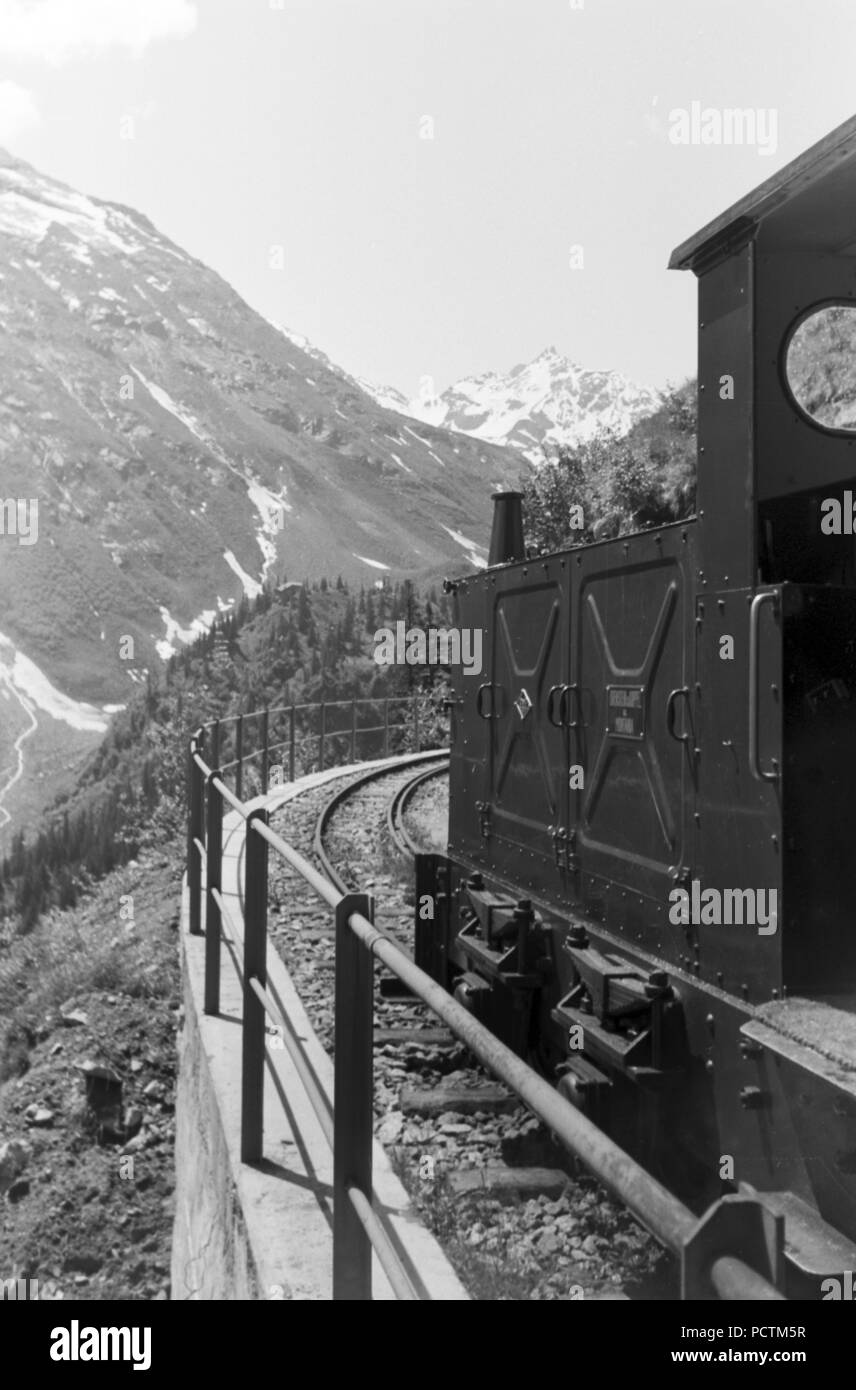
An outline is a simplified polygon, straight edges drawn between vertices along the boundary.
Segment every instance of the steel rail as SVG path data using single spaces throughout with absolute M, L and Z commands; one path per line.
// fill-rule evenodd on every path
M 371 769 L 359 778 L 338 789 L 323 807 L 317 819 L 313 839 L 313 853 L 322 865 L 324 872 L 329 880 L 342 895 L 348 891 L 348 887 L 328 856 L 324 844 L 324 836 L 333 815 L 354 792 L 363 788 L 370 783 L 394 772 L 407 763 L 408 755 L 404 755 L 398 763 Z M 433 776 L 444 769 L 443 767 L 431 770 Z M 438 758 L 442 757 L 448 765 L 448 755 L 438 754 Z M 425 774 L 420 772 L 420 780 Z
M 413 857 L 420 852 L 420 848 L 407 831 L 404 819 L 405 807 L 420 786 L 425 782 L 448 771 L 447 765 L 425 770 L 404 785 L 393 797 L 388 808 L 387 825 L 389 835 L 399 850 Z

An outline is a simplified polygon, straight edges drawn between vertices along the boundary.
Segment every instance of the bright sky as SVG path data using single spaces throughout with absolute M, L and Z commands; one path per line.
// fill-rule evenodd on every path
M 651 386 L 682 378 L 695 367 L 695 279 L 664 268 L 671 248 L 853 112 L 856 5 L 846 0 L 501 0 L 0 0 L 0 144 L 80 190 L 133 205 L 184 248 L 218 270 L 256 309 L 307 336 L 349 371 L 415 395 L 425 374 L 441 389 L 463 375 L 512 366 L 553 345 L 587 368 L 613 368 Z M 775 111 L 775 153 L 763 155 L 756 146 L 675 144 L 672 111 L 700 106 Z M 582 246 L 582 268 L 570 268 L 573 246 Z

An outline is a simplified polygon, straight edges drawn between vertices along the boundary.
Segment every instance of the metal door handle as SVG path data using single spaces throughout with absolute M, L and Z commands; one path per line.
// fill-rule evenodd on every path
M 498 718 L 494 708 L 493 687 L 492 683 L 488 682 L 478 687 L 476 698 L 476 712 L 479 717 L 488 720 Z M 484 692 L 490 691 L 490 710 L 485 714 L 484 707 Z
M 690 737 L 689 733 L 677 734 L 675 727 L 676 704 L 678 697 L 688 697 L 690 693 L 689 686 L 672 689 L 667 697 L 666 710 L 666 722 L 668 734 L 677 741 L 683 744 L 690 744 Z
M 565 685 L 553 685 L 548 692 L 546 710 L 547 720 L 553 727 L 562 728 L 566 722 L 566 708 L 565 701 L 567 692 L 569 688 Z M 554 698 L 558 691 L 559 696 L 558 705 L 558 720 L 554 716 Z
M 779 777 L 779 768 L 774 758 L 772 771 L 766 771 L 760 767 L 759 752 L 759 716 L 758 705 L 759 683 L 759 637 L 761 608 L 766 604 L 771 604 L 776 609 L 778 604 L 778 597 L 776 591 L 766 591 L 756 595 L 751 602 L 749 622 L 749 701 L 748 724 L 748 757 L 750 772 L 755 779 L 761 781 L 777 781 Z

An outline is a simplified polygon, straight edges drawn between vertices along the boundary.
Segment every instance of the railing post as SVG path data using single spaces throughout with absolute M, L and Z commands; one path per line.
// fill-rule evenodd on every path
M 357 759 L 356 756 L 357 732 L 357 701 L 355 697 L 351 703 L 351 762 L 355 763 Z
M 222 830 L 223 801 L 213 781 L 220 774 L 214 769 L 207 780 L 207 826 L 205 948 L 204 1012 L 208 1015 L 219 1014 L 220 990 L 221 918 L 220 908 L 213 891 L 221 892 Z
M 207 760 L 211 769 L 218 769 L 220 762 L 220 721 L 218 719 L 213 721 L 211 728 L 211 741 Z
M 326 730 L 326 707 L 323 701 L 320 704 L 320 719 L 319 742 L 319 771 L 324 771 L 325 736 Z
M 389 699 L 385 697 L 384 702 L 384 756 L 389 757 Z
M 419 711 L 418 696 L 414 693 L 413 700 L 413 722 L 414 752 L 420 752 L 420 732 Z
M 269 823 L 266 810 L 256 810 L 251 813 L 246 822 L 245 856 L 243 997 L 241 1115 L 241 1161 L 247 1163 L 259 1163 L 263 1154 L 263 1105 L 266 1027 L 264 1006 L 252 988 L 251 980 L 255 979 L 262 987 L 266 987 L 266 966 L 268 842 L 252 828 L 254 822 Z
M 269 712 L 267 706 L 262 713 L 262 767 L 261 771 L 262 787 L 262 793 L 266 794 L 268 790 L 269 770 Z
M 188 860 L 189 924 L 191 934 L 201 934 L 201 857 L 195 841 L 203 838 L 203 818 L 204 812 L 202 774 L 192 754 L 189 761 L 190 786 L 189 791 L 188 837 Z M 198 745 L 201 729 L 196 737 Z
M 242 799 L 243 776 L 243 714 L 239 714 L 237 718 L 236 733 L 236 757 L 237 761 L 236 768 L 236 796 L 239 800 Z
M 371 1300 L 371 1242 L 347 1195 L 352 1185 L 372 1200 L 373 1084 L 373 956 L 349 928 L 348 918 L 357 911 L 373 922 L 374 900 L 367 894 L 345 894 L 335 909 L 336 939 L 335 974 L 334 1175 L 333 1252 L 333 1300 Z
M 193 790 L 193 744 L 195 735 L 191 733 L 187 746 L 185 787 L 186 809 L 186 869 L 189 888 L 194 851 L 193 842 L 192 808 Z
M 290 709 L 289 744 L 289 781 L 294 783 L 295 777 L 295 707 L 292 702 Z

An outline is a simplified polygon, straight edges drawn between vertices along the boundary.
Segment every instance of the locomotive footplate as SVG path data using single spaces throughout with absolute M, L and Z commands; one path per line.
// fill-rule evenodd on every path
M 651 1086 L 667 1084 L 685 1071 L 687 1053 L 682 1011 L 664 971 L 645 973 L 616 954 L 607 955 L 590 945 L 584 928 L 573 926 L 563 946 L 575 966 L 576 983 L 551 1011 L 551 1018 L 568 1030 L 570 1044 L 596 1063 L 624 1073 L 636 1081 Z

